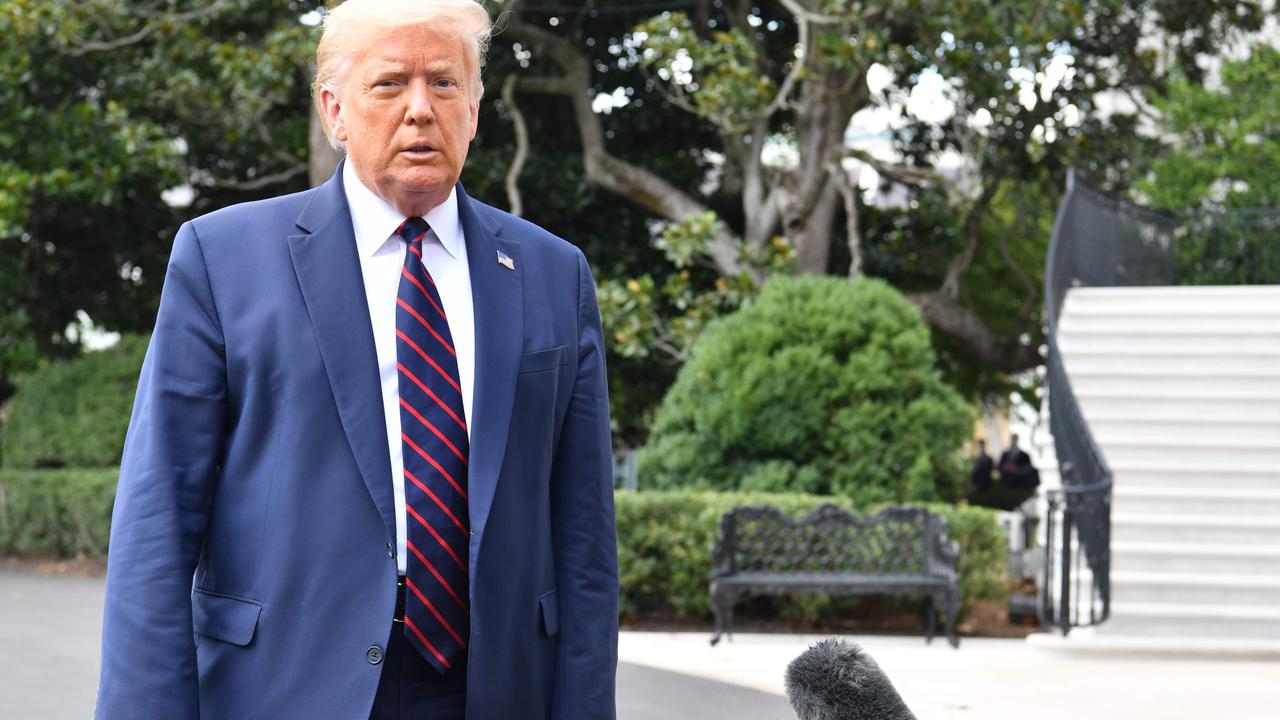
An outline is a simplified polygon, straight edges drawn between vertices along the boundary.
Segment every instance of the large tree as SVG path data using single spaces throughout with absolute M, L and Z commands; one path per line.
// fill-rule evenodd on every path
M 1019 253 L 1010 240 L 1040 238 L 1065 164 L 1115 160 L 1112 144 L 1081 142 L 1084 132 L 1134 137 L 1133 113 L 1098 114 L 1099 96 L 1160 91 L 1176 65 L 1198 82 L 1197 61 L 1241 29 L 1257 29 L 1263 9 L 1253 0 L 1206 0 L 1192 4 L 1159 0 L 866 0 L 700 0 L 651 6 L 679 9 L 646 19 L 634 3 L 590 2 L 576 10 L 511 0 L 501 4 L 506 28 L 497 38 L 522 59 L 518 91 L 565 98 L 578 132 L 583 175 L 588 183 L 674 223 L 715 215 L 703 252 L 723 277 L 759 276 L 761 270 L 747 261 L 782 236 L 791 245 L 800 272 L 857 275 L 869 266 L 868 250 L 887 247 L 883 237 L 867 238 L 862 209 L 845 161 L 854 158 L 912 189 L 912 211 L 925 204 L 938 222 L 926 226 L 909 217 L 917 232 L 910 243 L 948 247 L 950 254 L 929 283 L 910 294 L 930 325 L 968 359 L 988 371 L 1013 372 L 1039 365 L 1036 267 L 1040 253 Z M 619 125 L 598 111 L 597 97 L 618 92 L 666 111 L 685 111 L 714 138 L 699 150 L 717 159 L 715 181 L 681 182 L 629 154 L 612 136 Z M 861 110 L 904 96 L 928 73 L 943 77 L 954 112 L 908 122 L 895 132 L 896 157 L 874 156 L 845 141 L 851 118 Z M 984 275 L 1001 277 L 1019 300 L 982 305 L 969 290 L 978 260 L 991 262 Z M 636 20 L 633 32 L 602 35 L 592 27 L 627 11 Z M 941 173 L 935 163 L 948 151 L 966 159 L 959 175 Z M 891 78 L 878 97 L 868 81 L 876 71 Z M 792 163 L 770 161 L 771 150 L 781 146 L 795 157 Z M 1099 168 L 1106 175 L 1126 173 L 1121 164 Z M 661 158 L 669 149 L 657 145 L 648 155 Z
M 299 18 L 322 3 L 281 0 L 155 0 L 141 3 L 110 0 L 7 0 L 0 9 L 0 401 L 12 393 L 12 375 L 42 358 L 69 355 L 79 348 L 63 331 L 85 310 L 99 325 L 121 330 L 145 330 L 151 322 L 171 240 L 180 220 L 225 204 L 306 187 L 307 79 L 304 72 L 312 38 Z
M 1169 210 L 1280 207 L 1280 49 L 1263 43 L 1250 48 L 1245 57 L 1227 61 L 1221 66 L 1217 85 L 1210 88 L 1178 72 L 1167 93 L 1150 98 L 1169 148 L 1151 164 L 1151 174 L 1137 184 L 1137 189 L 1150 203 Z

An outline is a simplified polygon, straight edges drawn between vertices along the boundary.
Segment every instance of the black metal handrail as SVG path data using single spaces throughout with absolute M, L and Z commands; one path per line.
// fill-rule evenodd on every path
M 1058 322 L 1068 290 L 1076 286 L 1225 285 L 1280 284 L 1280 209 L 1165 212 L 1144 208 L 1106 194 L 1081 181 L 1071 169 L 1052 235 L 1045 272 L 1045 308 L 1050 422 L 1063 488 L 1049 492 L 1044 565 L 1040 593 L 1040 620 L 1067 633 L 1073 628 L 1101 623 L 1110 615 L 1110 515 L 1113 474 L 1083 415 L 1062 362 L 1057 335 Z M 1089 570 L 1089 581 L 1084 583 L 1084 569 Z
M 1081 284 L 1110 284 L 1105 259 L 1111 253 L 1080 253 L 1077 230 L 1070 225 L 1079 218 L 1072 206 L 1081 199 L 1074 171 L 1069 171 L 1066 192 L 1056 219 L 1046 264 L 1045 285 L 1046 336 L 1048 347 L 1047 370 L 1051 430 L 1057 454 L 1062 490 L 1048 492 L 1049 507 L 1046 529 L 1045 558 L 1040 597 L 1041 624 L 1058 626 L 1065 635 L 1073 627 L 1106 621 L 1110 609 L 1109 562 L 1111 471 L 1083 416 L 1057 348 L 1057 324 L 1068 288 Z M 1080 594 L 1080 557 L 1088 560 L 1091 582 L 1086 594 Z M 1088 622 L 1080 621 L 1081 598 L 1087 598 Z M 1088 233 L 1100 245 L 1106 243 L 1102 233 Z M 1096 262 L 1076 263 L 1078 257 L 1087 257 Z

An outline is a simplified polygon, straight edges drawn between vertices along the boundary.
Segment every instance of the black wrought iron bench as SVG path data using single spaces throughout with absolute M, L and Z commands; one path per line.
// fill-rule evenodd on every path
M 829 503 L 796 520 L 769 506 L 740 506 L 720 517 L 720 533 L 712 549 L 714 568 L 710 591 L 715 623 L 714 646 L 725 633 L 731 634 L 733 606 L 740 596 L 750 594 L 866 594 L 925 595 L 927 618 L 927 643 L 935 635 L 937 608 L 944 610 L 946 635 L 952 647 L 959 647 L 954 623 L 959 607 L 959 574 L 955 568 L 960 545 L 947 537 L 947 518 L 918 507 L 891 506 L 870 518 L 857 517 Z

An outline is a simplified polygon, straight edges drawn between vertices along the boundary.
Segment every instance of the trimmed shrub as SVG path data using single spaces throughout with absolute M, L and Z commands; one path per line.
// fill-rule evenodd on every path
M 142 363 L 148 340 L 142 336 L 126 336 L 115 346 L 105 350 L 89 352 L 74 360 L 52 364 L 26 376 L 13 399 L 12 412 L 0 436 L 0 460 L 9 468 L 105 467 L 119 464 Z
M 962 492 L 964 472 L 960 450 L 972 429 L 972 409 L 941 378 L 928 329 L 914 306 L 883 281 L 865 278 L 852 283 L 838 278 L 771 278 L 757 302 L 714 323 L 705 331 L 658 411 L 648 445 L 639 454 L 641 487 L 664 489 L 677 487 L 844 495 L 860 502 L 922 502 L 957 499 Z
M 883 505 L 859 507 L 846 498 L 796 494 L 726 493 L 703 491 L 640 492 L 620 491 L 615 494 L 622 590 L 621 615 L 636 616 L 663 609 L 683 618 L 704 617 L 710 613 L 708 590 L 712 572 L 711 547 L 717 535 L 720 515 L 738 505 L 771 505 L 792 516 L 800 516 L 827 502 L 862 515 L 874 515 Z M 993 510 L 943 504 L 925 504 L 928 509 L 948 517 L 948 534 L 962 546 L 957 568 L 962 575 L 961 587 L 962 617 L 975 600 L 1006 601 L 1008 589 L 1006 574 L 1006 540 Z M 787 597 L 776 601 L 779 612 L 786 615 L 811 617 L 830 603 L 826 598 Z
M 43 558 L 106 557 L 111 515 L 119 468 L 95 469 L 24 470 L 0 469 L 0 555 Z

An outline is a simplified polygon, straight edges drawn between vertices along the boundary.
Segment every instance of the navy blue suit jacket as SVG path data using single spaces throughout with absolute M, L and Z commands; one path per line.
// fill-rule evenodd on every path
M 351 220 L 339 172 L 323 186 L 301 193 L 227 208 L 184 224 L 176 238 L 126 440 L 111 534 L 97 718 L 367 719 L 382 668 L 366 659 L 370 647 L 385 648 L 392 626 L 396 572 L 393 491 L 376 356 Z M 605 363 L 593 281 L 581 251 L 532 224 L 468 198 L 459 186 L 459 210 L 468 250 L 476 324 L 476 365 L 469 473 L 471 627 L 467 719 L 613 719 L 618 580 Z M 496 262 L 499 251 L 514 260 L 514 271 Z

